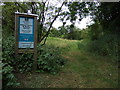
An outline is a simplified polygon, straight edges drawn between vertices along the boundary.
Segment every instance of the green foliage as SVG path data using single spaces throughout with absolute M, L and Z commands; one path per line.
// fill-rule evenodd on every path
M 81 31 L 76 31 L 78 30 L 74 31 L 69 33 L 68 32 L 67 39 L 76 40 L 81 40 L 82 39 L 81 35 Z
M 39 50 L 38 63 L 38 70 L 40 70 L 40 72 L 44 72 L 42 71 L 46 72 L 49 72 L 53 74 L 55 74 L 59 72 L 60 71 L 60 67 L 63 66 L 64 66 L 65 62 L 65 59 L 61 56 L 61 52 L 60 48 L 59 48 L 52 46 L 48 45 L 50 46 L 45 46 L 42 48 L 39 47 L 41 46 L 37 47 L 41 50 Z
M 53 37 L 60 37 L 61 33 L 55 28 L 52 28 L 51 31 L 50 35 L 48 36 Z
M 15 41 L 13 36 L 12 36 L 8 38 L 3 38 L 2 49 L 3 50 L 2 55 L 3 62 L 6 62 L 10 64 L 14 63 L 14 48 L 15 42 L 13 41 Z
M 66 39 L 77 40 L 81 40 L 82 39 L 81 35 L 82 33 L 79 28 L 76 27 L 72 25 L 68 26 L 67 25 L 67 29 L 68 31 L 65 37 Z
M 103 36 L 97 40 L 89 41 L 86 46 L 86 50 L 91 53 L 97 54 L 103 56 L 107 56 L 112 57 L 116 59 L 117 59 L 118 47 L 119 38 L 118 40 L 119 36 L 116 34 L 107 34 Z
M 66 27 L 62 26 L 57 29 L 59 29 L 60 37 L 62 38 L 66 38 L 67 36 L 68 31 Z
M 3 41 L 2 45 L 3 43 L 2 47 L 3 45 L 2 49 L 3 47 L 2 51 L 3 49 L 2 56 L 2 62 L 5 63 L 9 64 L 10 66 L 14 68 L 14 71 L 22 72 L 26 71 L 30 71 L 31 70 L 33 61 L 32 54 L 27 54 L 27 53 L 19 55 L 18 56 L 16 60 L 15 51 L 14 53 L 15 47 L 14 49 L 15 45 L 15 40 L 13 36 L 12 36 L 10 37 L 9 37 L 4 40 L 4 39 L 3 37 Z
M 112 32 L 119 31 L 120 27 L 118 22 L 120 19 L 120 14 L 119 16 L 120 12 L 120 9 L 119 11 L 120 6 L 120 2 L 108 2 L 110 3 L 101 2 L 100 5 L 97 10 L 95 14 L 96 16 L 95 20 L 99 20 L 99 21 L 103 27 L 104 28 L 104 32 Z
M 89 25 L 88 37 L 92 40 L 97 40 L 102 36 L 103 32 L 102 26 L 101 26 L 99 22 L 96 22 L 96 23 L 90 26 Z
M 3 50 L 2 55 L 2 64 L 3 62 L 2 69 L 2 74 L 3 78 L 2 76 L 3 84 L 2 84 L 4 89 L 5 87 L 6 89 L 10 87 L 17 86 L 20 84 L 16 82 L 16 79 L 13 73 L 14 70 L 15 72 L 14 67 L 17 66 L 16 63 L 18 61 L 15 60 L 14 47 L 13 49 L 14 43 L 14 38 L 13 37 L 9 37 L 5 39 L 3 39 L 2 48 L 2 52 Z
M 3 86 L 6 87 L 14 87 L 18 85 L 19 83 L 16 82 L 16 79 L 13 73 L 16 72 L 24 73 L 27 72 L 31 72 L 32 70 L 34 60 L 33 55 L 32 53 L 27 53 L 19 54 L 16 58 L 14 50 L 15 44 L 15 40 L 13 36 L 9 36 L 11 37 L 3 38 L 2 49 L 3 47 L 2 51 L 3 49 L 2 55 L 3 71 L 3 79 L 4 81 Z M 60 48 L 56 48 L 52 46 L 47 46 L 41 47 L 39 44 L 38 49 L 38 58 L 37 67 L 38 65 L 37 69 L 39 73 L 39 71 L 42 72 L 48 72 L 54 74 L 58 73 L 60 71 L 60 67 L 63 66 L 64 66 L 65 62 L 64 58 L 60 55 L 61 51 L 61 49 Z
M 80 20 L 85 16 L 86 16 L 89 11 L 87 10 L 90 10 L 86 7 L 87 3 L 83 2 L 84 3 L 78 2 L 69 2 L 67 5 L 69 10 L 69 14 L 67 16 L 69 17 L 71 22 L 75 21 L 77 18 Z M 80 13 L 85 13 L 83 14 Z M 77 16 L 77 14 L 78 14 L 78 15 Z
M 2 26 L 4 30 L 3 31 L 3 35 L 13 34 L 11 35 L 15 34 L 12 32 L 16 29 L 14 29 L 14 22 L 15 24 L 14 20 L 15 22 L 15 17 L 14 12 L 16 12 L 17 11 L 19 7 L 16 6 L 14 2 L 4 2 L 5 5 L 2 5 L 2 18 L 3 16 L 2 21 L 2 25 L 4 26 Z
M 82 33 L 79 28 L 72 26 L 74 25 L 69 25 L 67 26 L 62 27 L 64 26 L 62 26 L 58 28 L 58 30 L 54 28 L 51 30 L 51 32 L 49 36 L 54 37 L 58 37 L 68 39 L 75 40 L 79 40 L 83 39 L 81 36 Z
M 16 71 L 23 73 L 24 72 L 30 71 L 32 70 L 33 62 L 33 54 L 28 53 L 20 54 L 18 55 L 17 59 L 15 59 L 16 57 L 15 58 L 14 45 L 14 38 L 12 37 L 7 38 L 5 41 L 4 39 L 3 46 L 3 50 L 2 57 L 3 57 L 2 59 L 3 63 L 7 63 L 12 66 L 15 70 Z M 55 68 L 57 69 L 58 67 L 56 66 L 63 65 L 64 65 L 64 59 L 60 56 L 61 50 L 62 49 L 51 46 L 40 47 L 40 44 L 38 47 L 38 69 L 43 69 L 44 71 L 44 68 L 41 68 L 39 67 L 41 63 L 41 59 L 43 61 L 42 64 L 43 64 L 45 60 L 45 63 L 49 64 L 49 66 L 51 66 L 51 70 L 48 71 L 55 71 L 52 68 L 52 66 L 55 70 Z M 43 65 L 42 65 L 43 67 L 45 66 Z
M 90 15 L 90 12 L 92 16 L 92 13 L 96 10 L 97 6 L 97 1 L 96 3 L 94 2 L 69 2 L 66 4 L 66 8 L 67 6 L 69 11 L 64 12 L 63 19 L 63 21 L 68 20 L 70 20 L 73 25 L 77 19 L 78 20 L 80 21 L 87 16 Z
M 22 73 L 27 72 L 31 72 L 32 71 L 33 63 L 34 59 L 33 61 L 33 54 L 29 53 L 25 53 L 20 55 L 19 54 L 18 61 L 15 63 L 18 63 L 18 66 L 16 67 L 17 71 Z
M 88 51 L 92 53 L 101 55 L 105 56 L 108 55 L 107 47 L 105 47 L 105 42 L 97 40 L 93 40 L 95 41 L 90 41 L 92 42 L 88 43 L 87 48 Z
M 20 85 L 20 83 L 18 83 L 16 78 L 14 74 L 13 73 L 13 67 L 12 67 L 8 64 L 7 63 L 3 63 L 2 68 L 3 66 L 2 73 L 2 81 L 3 79 L 2 87 L 3 89 L 7 89 L 11 87 L 15 87 Z
M 78 49 L 83 50 L 84 50 L 85 46 L 83 43 L 79 42 L 76 44 L 78 45 Z

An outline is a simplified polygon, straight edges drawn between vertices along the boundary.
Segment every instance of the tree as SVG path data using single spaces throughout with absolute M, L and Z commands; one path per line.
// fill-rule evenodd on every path
M 104 32 L 108 33 L 109 32 L 113 32 L 111 33 L 115 32 L 118 32 L 120 29 L 120 23 L 119 25 L 120 17 L 120 8 L 119 10 L 120 6 L 120 2 L 112 2 L 104 3 L 106 2 L 101 2 L 99 6 L 95 12 L 94 14 L 96 17 L 94 19 L 95 23 L 97 21 L 99 21 L 103 28 L 104 28 Z
M 78 40 L 82 39 L 81 34 L 81 33 L 80 29 L 74 26 L 69 25 L 71 26 L 69 26 L 69 31 L 67 35 L 67 38 L 70 39 L 74 40 Z
M 60 33 L 61 38 L 65 38 L 68 32 L 67 28 L 64 26 L 62 26 L 58 28 Z
M 82 20 L 82 18 L 86 17 L 90 12 L 94 12 L 95 11 L 97 6 L 96 3 L 88 2 L 62 2 L 60 7 L 52 6 L 48 0 L 44 1 L 46 2 L 5 2 L 3 6 L 3 27 L 6 28 L 6 24 L 9 26 L 7 27 L 11 29 L 7 31 L 13 32 L 14 30 L 14 12 L 16 11 L 23 12 L 27 12 L 29 10 L 32 12 L 30 13 L 38 14 L 38 42 L 42 42 L 44 40 L 43 46 L 44 45 L 49 34 L 51 29 L 54 22 L 58 17 L 58 15 L 63 23 L 63 27 L 65 26 L 66 22 L 66 20 L 70 20 L 72 23 L 70 29 L 71 34 L 73 31 L 74 26 L 76 19 Z M 68 6 L 68 11 L 61 10 L 63 9 L 61 8 L 65 5 L 67 8 Z M 64 31 L 64 29 L 61 30 Z M 6 14 L 7 11 L 7 16 Z M 12 13 L 12 17 L 11 15 Z M 9 21 L 10 19 L 10 23 Z M 11 12 L 8 12 L 9 11 Z
M 88 34 L 91 40 L 98 40 L 103 34 L 103 29 L 101 25 L 97 20 L 93 25 L 89 26 L 90 31 L 89 32 Z
M 32 12 L 30 13 L 37 14 L 38 14 L 38 19 L 39 17 L 38 22 L 38 42 L 42 42 L 40 41 L 45 40 L 43 44 L 45 44 L 47 38 L 49 34 L 52 27 L 52 25 L 56 19 L 57 19 L 60 14 L 62 8 L 65 3 L 65 1 L 63 2 L 62 3 L 60 7 L 56 7 L 49 4 L 49 1 L 44 1 L 46 2 L 5 2 L 3 6 L 3 26 L 5 29 L 7 24 L 8 26 L 6 27 L 10 28 L 6 30 L 9 32 L 13 32 L 14 30 L 14 12 L 17 11 L 25 13 L 26 12 L 29 10 Z M 44 32 L 47 31 L 46 33 Z M 7 12 L 7 16 L 6 14 Z M 9 11 L 11 12 L 8 12 Z
M 60 37 L 61 34 L 60 34 L 59 30 L 55 29 L 57 28 L 52 28 L 49 36 L 54 37 Z
M 70 22 L 74 25 L 76 21 L 77 20 L 81 21 L 82 19 L 91 14 L 92 14 L 92 11 L 95 11 L 97 8 L 97 3 L 99 2 L 68 2 L 66 5 L 67 8 L 68 6 L 68 11 L 63 12 L 61 15 L 61 22 L 62 20 L 64 24 L 66 22 L 64 21 L 70 20 Z
M 15 18 L 14 15 L 15 17 L 14 12 L 18 10 L 18 7 L 14 4 L 16 3 L 8 2 L 4 2 L 4 5 L 2 7 L 2 22 L 3 32 L 3 36 L 5 32 L 6 35 L 6 31 L 9 35 L 9 33 L 13 33 L 15 29 L 14 26 L 14 22 L 15 24 L 14 19 Z

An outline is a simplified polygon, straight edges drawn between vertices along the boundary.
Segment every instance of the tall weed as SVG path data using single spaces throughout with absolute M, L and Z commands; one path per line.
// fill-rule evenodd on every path
M 85 43 L 87 44 L 79 43 L 78 42 L 78 47 L 81 48 L 83 47 L 83 51 L 84 50 L 87 52 L 92 53 L 96 55 L 105 56 L 110 57 L 114 59 L 114 61 L 116 61 L 118 57 L 118 47 L 120 44 L 120 39 L 118 35 L 119 34 L 107 34 L 103 36 L 97 40 L 89 40 Z
M 65 62 L 65 60 L 61 55 L 61 49 L 59 47 L 55 47 L 52 45 L 47 45 L 42 48 L 41 49 L 39 44 L 38 48 L 39 52 L 37 53 L 39 54 L 38 59 L 38 68 L 39 72 L 49 72 L 53 74 L 55 74 L 60 71 L 60 67 L 63 66 L 64 66 Z
M 16 81 L 16 79 L 14 73 L 14 72 L 23 73 L 32 71 L 33 65 L 34 60 L 33 55 L 32 53 L 25 53 L 19 54 L 17 58 L 16 58 L 15 54 L 14 50 L 15 52 L 15 38 L 13 36 L 9 36 L 11 37 L 3 38 L 2 49 L 2 60 L 3 68 L 2 72 L 3 78 L 2 78 L 4 81 L 3 86 L 6 87 L 10 87 L 19 85 Z M 62 56 L 61 58 L 61 49 L 57 47 L 51 46 L 46 46 L 48 45 L 41 47 L 39 43 L 37 53 L 38 56 L 37 61 L 37 72 L 46 72 L 54 74 L 58 73 L 60 71 L 60 67 L 65 65 L 65 60 Z

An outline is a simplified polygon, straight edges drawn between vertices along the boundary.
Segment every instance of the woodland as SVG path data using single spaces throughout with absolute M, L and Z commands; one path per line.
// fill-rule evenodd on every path
M 43 2 L 4 2 L 0 7 L 2 10 L 2 44 L 1 42 L 2 48 L 2 53 L 1 51 L 2 59 L 2 64 L 1 62 L 2 69 L 1 71 L 2 75 L 1 80 L 2 78 L 2 88 L 6 90 L 10 88 L 102 88 L 119 88 L 119 82 L 118 73 L 119 69 L 120 35 L 120 2 L 73 2 L 68 2 L 64 1 L 60 2 L 58 0 L 59 6 L 51 4 L 50 0 L 47 0 Z M 19 54 L 18 59 L 15 58 L 15 12 L 23 13 L 28 13 L 28 11 L 33 14 L 38 14 L 37 25 L 37 55 L 38 53 L 37 62 L 37 69 L 33 72 L 33 65 L 34 59 L 32 53 L 27 53 Z M 95 22 L 91 25 L 88 25 L 86 29 L 81 29 L 75 26 L 75 22 L 78 20 L 79 21 L 88 16 Z M 57 28 L 53 27 L 53 23 L 58 19 L 62 22 L 62 25 Z M 67 26 L 67 21 L 71 22 L 71 24 Z M 67 7 L 67 10 L 63 9 Z

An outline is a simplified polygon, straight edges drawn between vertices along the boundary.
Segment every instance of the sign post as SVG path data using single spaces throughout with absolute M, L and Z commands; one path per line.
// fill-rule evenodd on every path
M 19 52 L 20 53 L 27 53 L 25 52 L 30 53 L 34 53 L 34 67 L 33 65 L 34 71 L 37 67 L 37 15 L 35 14 L 19 13 L 15 12 L 15 35 L 16 39 L 15 46 L 15 53 L 17 58 Z

